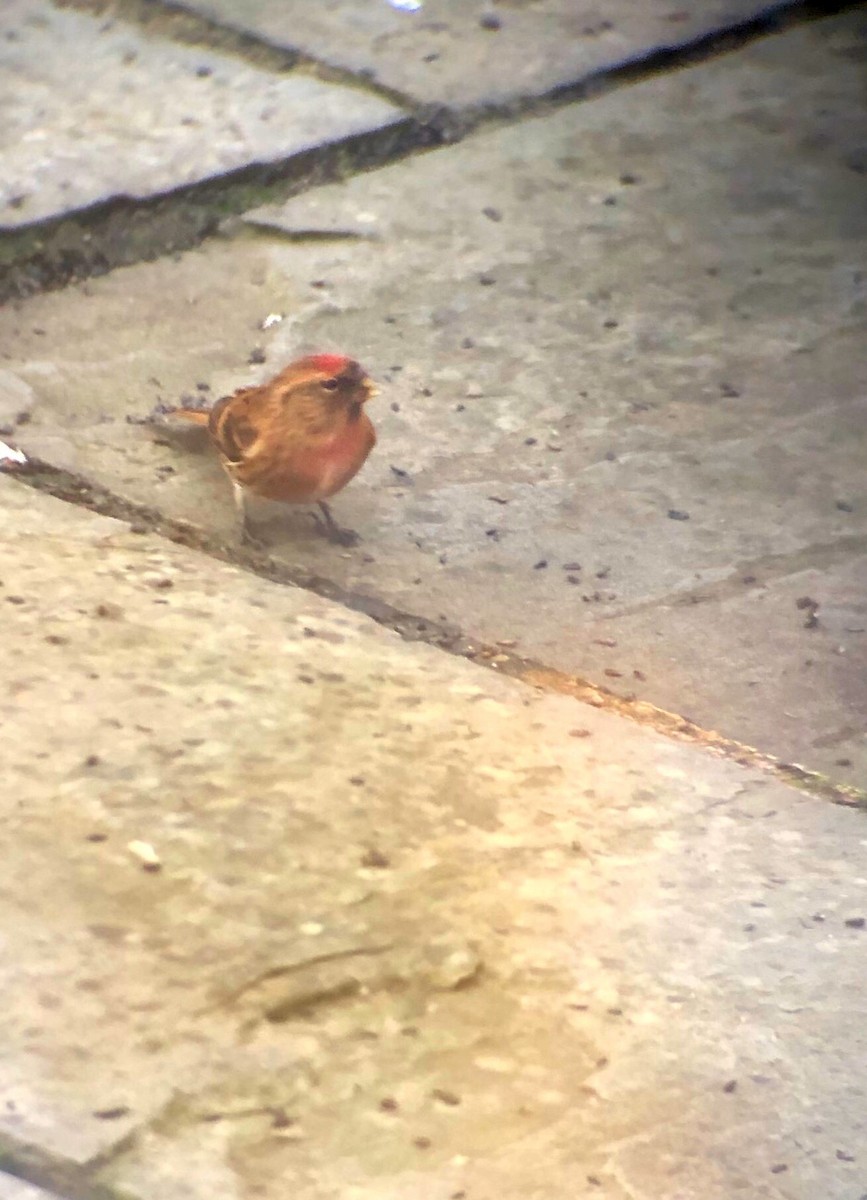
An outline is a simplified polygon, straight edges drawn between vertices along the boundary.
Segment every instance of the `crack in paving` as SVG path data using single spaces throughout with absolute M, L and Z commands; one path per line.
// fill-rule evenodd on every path
M 687 608 L 706 603 L 722 602 L 745 595 L 745 588 L 757 592 L 764 591 L 769 583 L 790 578 L 802 571 L 815 570 L 820 571 L 848 561 L 851 555 L 867 553 L 867 534 L 846 534 L 827 542 L 809 544 L 792 551 L 766 555 L 755 559 L 745 559 L 735 564 L 731 575 L 724 579 L 673 592 L 618 608 L 610 619 L 614 620 L 666 607 Z M 817 604 L 814 613 L 821 613 L 821 607 Z
M 0 1169 L 0 1192 L 2 1192 L 4 1180 L 15 1180 L 20 1183 L 30 1184 L 32 1181 L 18 1174 L 12 1170 L 6 1170 Z M 48 1191 L 43 1187 L 40 1192 L 44 1194 L 45 1200 L 75 1200 L 67 1193 L 63 1194 L 54 1190 Z M 0 1148 L 0 1155 L 2 1155 L 2 1148 Z M 42 1200 L 41 1194 L 38 1200 Z
M 122 1194 L 114 1188 L 92 1180 L 92 1164 L 80 1166 L 28 1143 L 22 1143 L 4 1133 L 0 1138 L 0 1184 L 4 1175 L 41 1189 L 47 1193 L 47 1198 L 55 1197 L 59 1200 L 125 1200 Z M 136 1132 L 117 1142 L 117 1153 L 123 1153 L 130 1147 Z
M 393 948 L 394 943 L 384 943 L 376 945 L 352 947 L 311 956 L 294 962 L 281 964 L 267 968 L 234 988 L 216 1004 L 203 1011 L 212 1012 L 216 1008 L 227 1008 L 235 1005 L 250 993 L 260 989 L 262 985 L 273 980 L 301 974 L 317 966 L 358 958 L 381 955 Z
M 301 70 L 389 101 L 406 112 L 406 119 L 388 127 L 280 159 L 252 164 L 142 200 L 118 196 L 0 235 L 0 302 L 60 287 L 123 266 L 190 249 L 216 233 L 221 220 L 261 204 L 282 201 L 298 193 L 459 140 L 482 127 L 519 121 L 659 75 L 686 68 L 741 48 L 758 39 L 861 6 L 864 0 L 782 0 L 752 17 L 674 46 L 658 47 L 532 96 L 455 108 L 442 104 L 424 104 L 351 71 L 334 67 L 301 52 L 279 49 L 264 39 L 178 8 L 171 0 L 60 0 L 59 6 L 113 16 L 182 43 L 201 45 L 230 54 L 277 74 Z
M 190 10 L 171 0 L 52 0 L 57 6 L 139 25 L 147 32 L 184 44 L 203 47 L 238 58 L 259 69 L 280 73 L 302 68 L 312 71 L 321 79 L 359 89 L 397 106 L 408 108 L 415 107 L 412 98 L 369 77 L 327 64 L 300 50 L 276 45 L 241 28 L 223 24 L 218 20 Z
M 262 550 L 230 545 L 190 523 L 166 517 L 155 508 L 131 502 L 81 476 L 32 457 L 25 468 L 16 468 L 9 473 L 35 490 L 96 513 L 127 523 L 134 532 L 155 534 L 276 583 L 301 588 L 367 616 L 409 642 L 419 641 L 544 691 L 567 696 L 649 728 L 669 738 L 698 746 L 745 766 L 757 768 L 798 789 L 842 806 L 867 810 L 867 790 L 840 783 L 796 763 L 786 762 L 646 701 L 620 696 L 592 681 L 512 652 L 502 644 L 490 644 L 468 635 L 455 626 L 400 609 L 379 598 L 351 590 L 302 567 L 278 562 Z
M 218 232 L 221 220 L 262 204 L 276 201 L 400 158 L 431 141 L 408 115 L 406 120 L 269 162 L 252 164 L 142 200 L 119 196 L 0 235 L 0 302 L 52 290 L 112 270 L 192 248 Z

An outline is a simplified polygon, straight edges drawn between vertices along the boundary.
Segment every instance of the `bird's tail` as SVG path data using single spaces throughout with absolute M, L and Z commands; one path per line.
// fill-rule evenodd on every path
M 183 421 L 202 426 L 208 426 L 210 415 L 210 407 L 195 407 L 182 404 L 178 405 L 169 405 L 159 402 L 151 411 L 149 415 L 137 423 L 152 424 L 170 424 L 176 421 Z
M 192 423 L 206 426 L 209 423 L 210 411 L 205 409 L 180 408 L 168 409 L 163 415 L 169 418 L 181 419 Z

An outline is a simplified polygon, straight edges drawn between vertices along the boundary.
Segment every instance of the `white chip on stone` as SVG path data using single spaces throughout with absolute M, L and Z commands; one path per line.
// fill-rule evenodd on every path
M 27 463 L 27 459 L 24 453 L 18 449 L 11 446 L 0 440 L 0 466 L 7 464 L 13 464 L 22 465 Z
M 160 869 L 162 865 L 159 855 L 153 846 L 149 843 L 138 840 L 132 840 L 127 845 L 127 850 L 138 859 L 146 870 L 155 871 Z

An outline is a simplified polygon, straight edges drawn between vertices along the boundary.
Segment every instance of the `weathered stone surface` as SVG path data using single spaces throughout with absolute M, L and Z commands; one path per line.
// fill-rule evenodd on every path
M 222 473 L 211 458 L 160 443 L 122 419 L 207 384 L 215 395 L 266 375 L 309 347 L 335 347 L 356 353 L 388 385 L 376 408 L 381 445 L 336 507 L 366 540 L 357 552 L 324 545 L 305 515 L 286 513 L 270 527 L 276 553 L 408 609 L 447 618 L 478 637 L 516 639 L 519 649 L 678 711 L 764 749 L 864 783 L 865 645 L 863 599 L 867 522 L 864 458 L 865 179 L 849 163 L 863 136 L 864 16 L 854 15 L 787 34 L 721 60 L 299 197 L 281 210 L 258 210 L 254 219 L 293 231 L 355 229 L 379 236 L 296 243 L 252 234 L 183 258 L 121 272 L 64 295 L 43 296 L 0 315 L 9 366 L 38 389 L 39 409 L 20 439 L 24 448 L 83 470 L 126 495 L 234 535 L 234 511 Z M 806 596 L 820 604 L 815 629 L 795 603 Z M 264 366 L 245 365 L 257 345 L 268 352 Z M 271 312 L 286 318 L 264 332 L 260 325 Z
M 32 1185 L 8 1175 L 0 1174 L 0 1200 L 58 1200 L 58 1197 Z
M 627 0 L 537 0 L 529 5 L 521 0 L 427 0 L 414 14 L 385 1 L 334 0 L 314 5 L 302 0 L 181 0 L 181 6 L 284 47 L 300 50 L 327 63 L 357 72 L 420 101 L 458 106 L 497 103 L 538 95 L 630 61 L 643 59 L 663 48 L 677 47 L 774 9 L 784 11 L 790 4 L 769 5 L 755 0 L 692 0 L 674 5 L 667 0 L 644 0 L 640 5 Z
M 22 379 L 8 371 L 0 369 L 0 436 L 10 436 L 18 426 L 25 424 L 32 418 L 35 401 L 34 389 Z
M 0 229 L 18 227 L 117 196 L 148 197 L 252 163 L 277 160 L 395 122 L 401 111 L 374 96 L 299 74 L 273 75 L 207 49 L 187 47 L 143 34 L 133 26 L 57 8 L 43 0 L 4 0 L 0 17 L 0 104 L 4 117 L 0 130 Z
M 860 1182 L 867 1017 L 863 980 L 867 871 L 864 814 L 832 806 L 563 697 L 547 696 L 392 634 L 301 590 L 282 588 L 0 479 L 5 675 L 0 742 L 7 780 L 0 802 L 8 857 L 0 890 L 0 926 L 4 930 L 0 1148 L 15 1157 L 36 1144 L 49 1171 L 79 1163 L 78 1188 L 99 1182 L 140 1200 L 450 1197 L 685 1196 L 850 1200 Z M 149 843 L 162 868 L 147 871 L 131 842 Z

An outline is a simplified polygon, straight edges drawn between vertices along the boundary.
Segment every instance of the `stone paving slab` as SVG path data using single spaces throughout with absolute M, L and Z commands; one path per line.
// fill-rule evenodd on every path
M 304 349 L 334 347 L 356 353 L 387 386 L 376 408 L 380 447 L 336 507 L 365 539 L 358 552 L 324 545 L 304 513 L 283 513 L 269 527 L 275 554 L 408 610 L 447 619 L 476 637 L 515 640 L 519 651 L 660 704 L 771 752 L 864 785 L 865 643 L 863 602 L 867 525 L 863 460 L 867 374 L 863 354 L 867 260 L 863 173 L 852 168 L 863 138 L 864 17 L 856 14 L 772 38 L 741 53 L 298 197 L 281 209 L 258 210 L 253 228 L 177 261 L 138 266 L 60 295 L 39 296 L 0 315 L 7 364 L 38 393 L 30 422 L 18 435 L 24 448 L 85 473 L 129 497 L 234 536 L 232 500 L 214 459 L 123 422 L 203 384 L 215 395 L 265 377 Z M 352 230 L 366 236 L 287 242 L 281 233 Z M 816 628 L 805 628 L 804 596 L 819 604 Z M 263 332 L 268 313 L 285 319 Z M 255 349 L 267 362 L 247 365 Z
M 0 1148 L 40 1183 L 82 1196 L 98 1184 L 125 1200 L 386 1198 L 677 1197 L 850 1200 L 863 1192 L 867 828 L 864 813 L 831 805 L 562 696 L 549 696 L 394 634 L 301 590 L 284 588 L 44 496 L 0 478 L 5 672 L 0 743 L 8 781 L 0 802 L 5 839 L 14 849 L 0 887 L 0 924 L 4 932 Z
M 497 104 L 544 94 L 630 62 L 645 59 L 661 49 L 674 48 L 764 14 L 795 6 L 746 0 L 687 0 L 683 4 L 662 0 L 605 0 L 536 0 L 531 5 L 518 0 L 425 0 L 414 13 L 383 0 L 332 0 L 314 5 L 302 0 L 181 0 L 180 6 L 288 49 L 301 51 L 331 65 L 364 75 L 417 101 L 457 107 Z
M 147 198 L 251 164 L 278 160 L 395 123 L 402 112 L 374 95 L 300 74 L 274 75 L 203 47 L 184 46 L 147 34 L 130 25 L 56 7 L 42 0 L 4 0 L 0 17 L 0 106 L 5 116 L 0 131 L 0 229 L 14 229 L 118 196 Z

